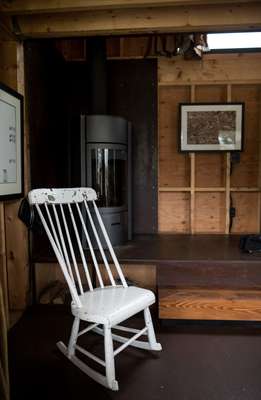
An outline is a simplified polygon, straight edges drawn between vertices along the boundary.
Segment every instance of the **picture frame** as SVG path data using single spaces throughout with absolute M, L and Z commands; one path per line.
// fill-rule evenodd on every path
M 181 103 L 179 106 L 180 130 L 179 135 L 179 150 L 182 152 L 210 152 L 225 151 L 230 152 L 243 150 L 244 110 L 244 103 Z
M 0 82 L 0 201 L 13 199 L 23 197 L 24 191 L 23 162 L 23 96 L 4 84 Z

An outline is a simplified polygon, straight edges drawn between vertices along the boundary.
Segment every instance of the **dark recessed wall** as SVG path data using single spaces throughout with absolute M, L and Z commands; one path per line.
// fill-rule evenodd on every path
M 30 140 L 31 184 L 32 188 L 53 186 L 53 187 L 66 185 L 68 180 L 67 173 L 65 167 L 68 157 L 68 151 L 66 143 L 66 139 L 68 134 L 68 125 L 65 117 L 68 103 L 66 90 L 67 90 L 65 77 L 66 65 L 63 59 L 56 50 L 53 42 L 49 40 L 43 40 L 41 41 L 29 41 L 25 42 L 25 58 L 26 92 L 29 118 Z
M 88 113 L 90 109 L 90 80 L 88 63 L 82 62 L 66 62 L 57 50 L 52 40 L 35 40 L 25 42 L 26 90 L 29 108 L 30 145 L 31 163 L 31 187 L 55 187 L 80 186 L 80 134 L 79 115 Z M 153 233 L 157 232 L 157 90 L 157 65 L 155 60 L 109 60 L 107 64 L 107 72 L 108 114 L 121 116 L 132 122 L 132 128 L 133 188 L 132 192 L 133 202 L 133 234 Z
M 132 153 L 133 177 L 132 181 L 133 217 L 133 230 L 134 234 L 157 233 L 157 60 L 125 60 L 123 61 L 110 61 L 108 64 L 108 90 L 109 96 L 108 109 L 109 113 L 119 115 L 132 122 Z

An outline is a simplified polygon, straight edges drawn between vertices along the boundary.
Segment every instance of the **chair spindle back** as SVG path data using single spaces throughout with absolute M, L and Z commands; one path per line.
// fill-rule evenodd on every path
M 93 240 L 96 241 L 105 269 L 109 279 L 110 285 L 117 286 L 113 275 L 105 252 L 102 246 L 102 241 L 105 241 L 122 286 L 127 287 L 125 278 L 110 241 L 100 214 L 95 202 L 97 198 L 96 192 L 90 188 L 72 188 L 68 189 L 35 189 L 29 192 L 28 197 L 30 204 L 35 206 L 43 226 L 51 244 L 69 288 L 73 300 L 76 306 L 82 307 L 80 296 L 86 291 L 85 286 L 87 286 L 87 290 L 93 291 L 93 284 L 85 250 L 82 244 L 82 237 L 85 238 L 97 278 L 98 283 L 101 288 L 105 288 L 105 283 L 102 275 L 97 257 L 97 253 L 94 249 Z M 102 232 L 103 238 L 100 238 L 98 232 Z

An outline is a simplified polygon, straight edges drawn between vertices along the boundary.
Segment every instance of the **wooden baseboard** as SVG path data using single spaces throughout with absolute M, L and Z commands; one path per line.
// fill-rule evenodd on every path
M 234 320 L 257 321 L 261 321 L 261 290 L 222 290 L 196 289 L 168 289 L 164 288 L 159 290 L 159 318 L 164 319 L 221 320 Z

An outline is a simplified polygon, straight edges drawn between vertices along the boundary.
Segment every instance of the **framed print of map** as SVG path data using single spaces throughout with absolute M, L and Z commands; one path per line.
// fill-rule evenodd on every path
M 0 83 L 0 201 L 2 200 L 23 197 L 23 97 L 12 89 Z
M 242 151 L 243 147 L 243 126 L 244 104 L 242 103 L 208 104 L 191 103 L 187 104 L 180 104 L 180 151 L 188 151 L 192 152 L 199 151 Z

